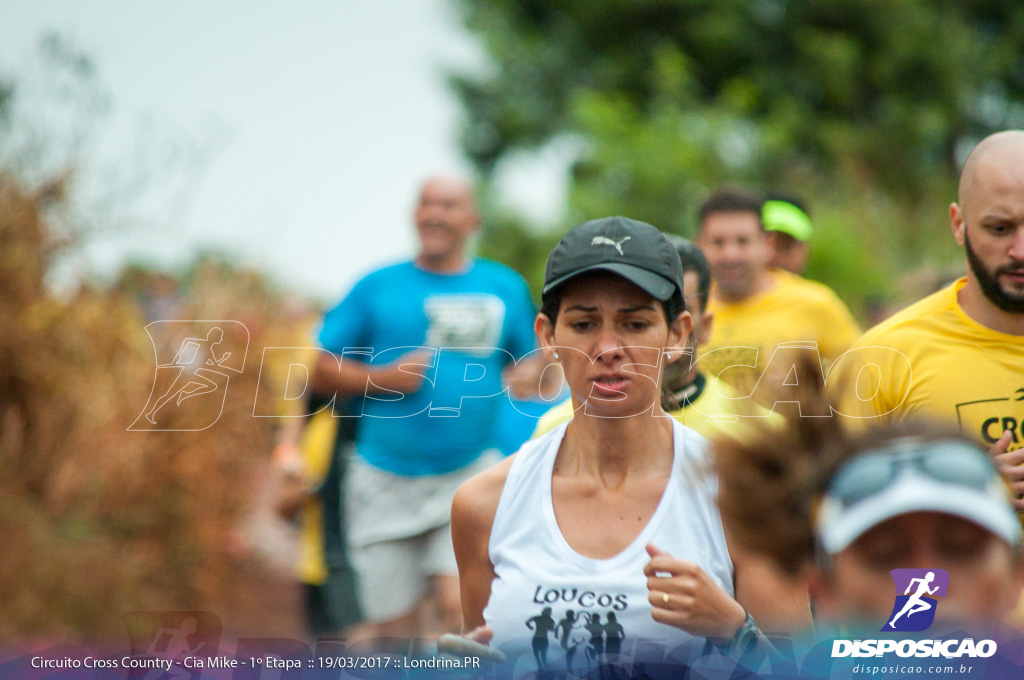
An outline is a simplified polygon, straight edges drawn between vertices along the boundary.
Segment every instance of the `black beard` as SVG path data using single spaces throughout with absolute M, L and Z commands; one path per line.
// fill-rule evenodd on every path
M 1014 295 L 1006 291 L 1000 286 L 997 278 L 1003 267 L 999 267 L 993 272 L 989 272 L 973 250 L 970 245 L 965 227 L 964 236 L 965 248 L 969 265 L 976 278 L 985 297 L 997 307 L 1004 312 L 1012 314 L 1024 314 L 1024 295 Z

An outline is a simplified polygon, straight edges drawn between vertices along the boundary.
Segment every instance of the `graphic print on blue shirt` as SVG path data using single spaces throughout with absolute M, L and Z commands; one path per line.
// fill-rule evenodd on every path
M 489 295 L 436 295 L 425 298 L 424 309 L 428 322 L 425 345 L 430 347 L 461 349 L 466 353 L 477 356 L 486 356 L 498 348 L 504 317 L 505 306 L 501 299 Z

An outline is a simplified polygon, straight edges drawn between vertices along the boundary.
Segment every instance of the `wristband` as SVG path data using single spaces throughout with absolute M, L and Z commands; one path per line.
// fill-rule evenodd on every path
M 756 645 L 761 634 L 750 612 L 746 612 L 746 617 L 744 622 L 732 638 L 730 646 L 730 651 L 735 655 L 743 655 L 749 653 Z

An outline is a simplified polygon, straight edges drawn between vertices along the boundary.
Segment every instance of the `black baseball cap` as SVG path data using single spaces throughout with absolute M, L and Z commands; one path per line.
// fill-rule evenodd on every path
M 543 290 L 544 295 L 575 276 L 592 271 L 609 271 L 630 281 L 658 300 L 667 301 L 677 294 L 681 296 L 683 274 L 680 260 L 675 248 L 658 229 L 649 224 L 620 216 L 613 216 L 584 222 L 565 235 L 552 251 L 547 261 Z

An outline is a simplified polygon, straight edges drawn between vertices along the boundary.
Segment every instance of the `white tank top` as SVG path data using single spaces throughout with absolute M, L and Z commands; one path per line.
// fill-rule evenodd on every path
M 522 656 L 517 665 L 576 667 L 602 658 L 602 654 L 627 654 L 639 640 L 670 648 L 694 638 L 680 630 L 653 620 L 643 568 L 650 559 L 645 547 L 649 541 L 674 556 L 696 562 L 724 591 L 733 596 L 733 569 L 716 504 L 717 481 L 707 464 L 705 438 L 672 418 L 674 446 L 673 474 L 653 515 L 634 541 L 617 556 L 606 559 L 592 559 L 576 553 L 564 539 L 554 515 L 551 492 L 553 467 L 567 424 L 525 444 L 516 455 L 500 498 L 489 541 L 489 555 L 496 574 L 483 618 L 495 633 L 491 646 L 502 649 L 511 661 Z

